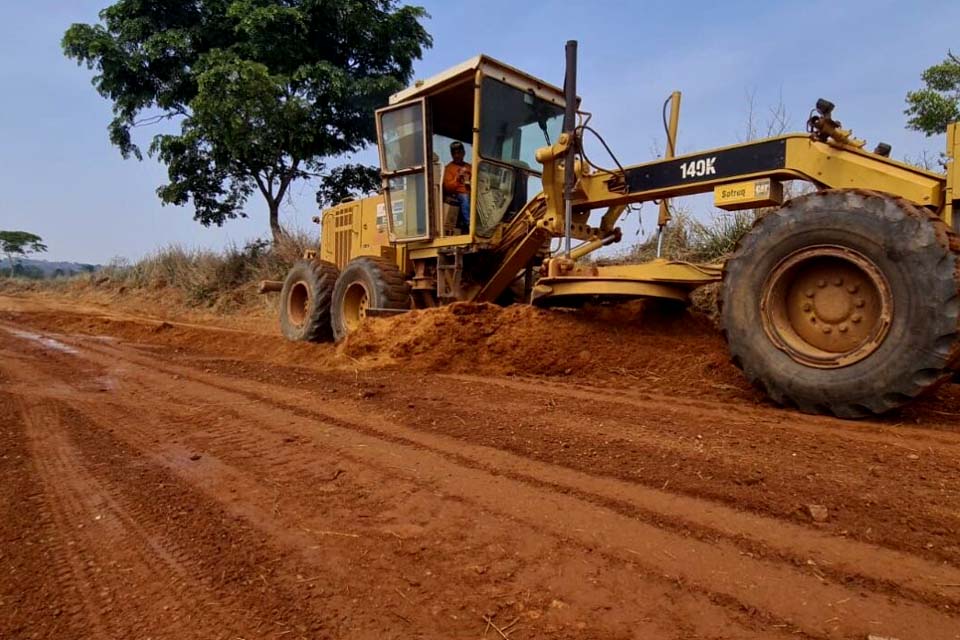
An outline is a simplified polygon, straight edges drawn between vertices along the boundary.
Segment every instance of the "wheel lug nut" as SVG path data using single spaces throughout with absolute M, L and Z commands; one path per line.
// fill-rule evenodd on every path
M 854 285 L 848 285 L 847 290 L 850 294 L 854 294 L 858 292 L 859 288 L 858 285 L 852 284 Z
M 838 327 L 838 329 L 841 333 L 845 333 L 849 330 L 848 329 L 847 325 L 843 324 Z
M 807 289 L 805 292 L 805 296 L 809 298 L 812 298 L 814 295 L 814 291 L 811 289 Z
M 811 311 L 812 307 L 812 303 L 807 302 L 803 304 L 803 311 L 807 312 Z
M 836 286 L 841 286 L 843 283 L 843 279 L 838 277 L 833 280 L 833 284 Z
M 817 282 L 817 287 L 822 288 L 826 286 L 826 281 L 822 279 Z
M 857 298 L 854 303 L 857 308 L 861 308 L 865 306 L 865 301 L 861 298 Z
M 825 334 L 829 334 L 832 332 L 832 328 L 829 326 L 824 326 L 822 329 L 823 333 Z
M 855 323 L 858 323 L 862 321 L 862 316 L 859 314 L 855 314 L 851 317 L 851 321 Z

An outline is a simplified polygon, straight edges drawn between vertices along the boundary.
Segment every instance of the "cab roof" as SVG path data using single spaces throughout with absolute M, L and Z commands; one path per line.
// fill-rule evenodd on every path
M 417 80 L 414 85 L 392 95 L 389 99 L 389 106 L 432 95 L 452 86 L 472 79 L 478 69 L 484 74 L 525 90 L 529 90 L 539 97 L 559 105 L 564 105 L 564 94 L 562 89 L 488 56 L 481 54 L 424 80 Z

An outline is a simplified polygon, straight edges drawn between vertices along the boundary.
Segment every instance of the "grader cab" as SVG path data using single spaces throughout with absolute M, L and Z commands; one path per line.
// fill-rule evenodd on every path
M 565 98 L 561 90 L 485 56 L 479 56 L 391 97 L 389 105 L 375 112 L 384 190 L 378 196 L 345 202 L 323 213 L 321 242 L 317 257 L 343 270 L 355 258 L 396 266 L 411 290 L 403 299 L 402 309 L 426 307 L 453 301 L 473 299 L 500 264 L 505 231 L 541 190 L 542 167 L 536 160 L 537 150 L 560 139 Z M 468 220 L 462 220 L 458 206 L 442 189 L 443 168 L 451 162 L 451 143 L 463 145 L 469 179 L 465 181 L 470 204 Z M 383 297 L 372 293 L 361 313 L 387 313 L 391 308 Z M 337 315 L 331 327 L 334 337 L 342 337 L 359 317 Z M 539 267 L 539 257 L 532 254 L 528 261 Z
M 807 131 L 674 157 L 681 96 L 672 95 L 665 157 L 638 165 L 601 168 L 591 163 L 581 142 L 590 122 L 576 94 L 576 43 L 567 45 L 567 72 L 563 90 L 483 55 L 396 94 L 376 114 L 383 188 L 377 196 L 344 202 L 323 212 L 320 246 L 292 268 L 281 288 L 281 328 L 293 340 L 341 340 L 366 318 L 459 301 L 521 302 L 545 305 L 577 305 L 586 300 L 613 301 L 647 297 L 685 302 L 692 288 L 722 280 L 722 320 L 734 363 L 775 401 L 807 411 L 852 417 L 880 413 L 900 406 L 952 376 L 960 358 L 960 273 L 953 231 L 960 142 L 957 124 L 949 127 L 946 174 L 934 173 L 892 160 L 885 144 L 869 151 L 834 119 L 832 103 L 818 100 Z M 775 207 L 746 234 L 726 264 L 691 264 L 660 257 L 644 264 L 609 266 L 583 265 L 579 258 L 621 239 L 617 223 L 630 204 L 660 201 L 659 230 L 670 222 L 669 198 L 713 191 L 716 206 L 726 209 Z M 465 220 L 455 194 L 444 191 L 442 175 L 451 158 L 451 142 L 465 149 L 468 213 Z M 784 202 L 782 182 L 795 179 L 814 185 L 815 191 Z

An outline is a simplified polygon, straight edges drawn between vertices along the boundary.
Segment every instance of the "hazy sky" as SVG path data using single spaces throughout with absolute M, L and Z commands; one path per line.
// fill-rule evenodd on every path
M 436 43 L 416 67 L 418 77 L 426 77 L 482 52 L 562 85 L 564 41 L 573 38 L 580 42 L 579 92 L 585 109 L 594 113 L 593 125 L 603 133 L 624 164 L 649 160 L 655 148 L 662 148 L 661 102 L 673 88 L 684 91 L 678 148 L 682 152 L 734 143 L 744 137 L 747 95 L 753 92 L 759 112 L 783 99 L 793 129 L 801 129 L 816 98 L 827 97 L 837 104 L 836 116 L 859 136 L 892 143 L 895 157 L 943 150 L 943 140 L 904 130 L 904 93 L 919 86 L 921 70 L 941 60 L 950 46 L 959 50 L 960 1 L 810 1 L 789 3 L 685 0 L 681 2 L 546 2 L 502 0 L 462 2 L 423 2 L 432 17 L 425 23 Z M 192 220 L 192 208 L 162 207 L 154 191 L 165 180 L 164 168 L 154 161 L 123 160 L 106 138 L 111 106 L 90 85 L 91 73 L 63 57 L 60 47 L 61 34 L 72 22 L 93 22 L 108 0 L 2 0 L 0 31 L 0 229 L 25 229 L 43 236 L 50 248 L 47 258 L 104 263 L 116 255 L 136 259 L 164 244 L 216 248 L 268 235 L 265 208 L 252 198 L 247 219 L 229 222 L 222 228 L 205 228 Z M 285 224 L 315 231 L 314 184 L 297 183 L 282 215 Z M 644 228 L 649 232 L 655 207 L 646 208 Z M 637 226 L 635 219 L 627 222 L 629 240 Z M 375 164 L 375 153 L 367 152 L 360 159 Z M 153 132 L 143 131 L 143 147 Z

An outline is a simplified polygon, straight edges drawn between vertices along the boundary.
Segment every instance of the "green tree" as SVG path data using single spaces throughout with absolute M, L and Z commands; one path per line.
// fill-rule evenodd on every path
M 316 197 L 317 202 L 322 209 L 338 203 L 346 198 L 362 196 L 377 191 L 380 187 L 381 182 L 379 168 L 358 164 L 345 164 L 336 168 L 324 177 Z
M 960 58 L 948 51 L 946 59 L 941 63 L 931 66 L 922 73 L 924 88 L 907 93 L 906 99 L 908 107 L 904 112 L 909 116 L 908 127 L 912 129 L 922 131 L 929 136 L 945 132 L 947 125 L 960 119 Z
M 16 256 L 24 257 L 29 254 L 35 253 L 46 252 L 48 247 L 42 242 L 41 237 L 31 233 L 23 231 L 0 231 L 0 250 L 6 257 L 9 263 L 9 275 L 13 276 L 16 270 L 14 260 Z
M 294 181 L 311 177 L 359 180 L 345 186 L 349 192 L 368 189 L 362 172 L 327 171 L 330 160 L 362 149 L 376 137 L 372 110 L 385 104 L 389 95 L 409 83 L 413 64 L 433 42 L 419 21 L 427 15 L 421 7 L 401 6 L 396 0 L 119 0 L 100 13 L 100 24 L 74 24 L 66 31 L 62 43 L 65 54 L 97 72 L 92 82 L 101 95 L 113 102 L 114 117 L 109 126 L 109 137 L 125 157 L 143 158 L 131 135 L 132 128 L 169 121 L 179 125 L 179 133 L 162 133 L 154 136 L 147 152 L 167 165 L 169 182 L 157 189 L 163 204 L 193 204 L 195 219 L 207 226 L 245 215 L 244 206 L 252 194 L 259 192 L 268 204 L 270 227 L 275 239 L 282 234 L 279 218 L 280 204 Z

